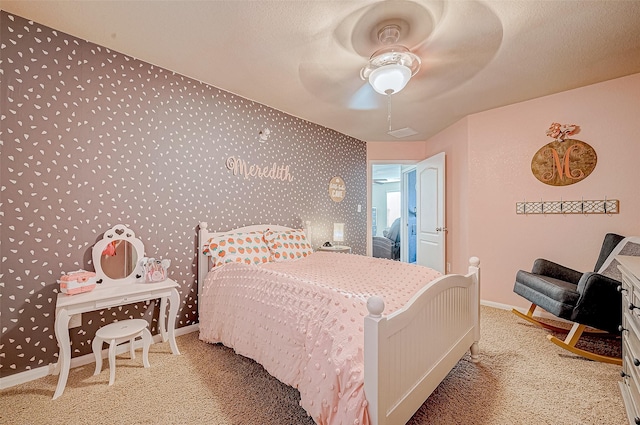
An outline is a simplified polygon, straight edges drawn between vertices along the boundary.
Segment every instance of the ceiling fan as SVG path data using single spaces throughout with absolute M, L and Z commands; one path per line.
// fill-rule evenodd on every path
M 368 80 L 373 72 L 372 80 L 382 77 L 391 67 L 386 68 L 382 71 L 372 72 L 385 65 L 398 65 L 409 66 L 411 76 L 416 77 L 423 55 L 416 51 L 429 37 L 435 26 L 434 21 L 444 12 L 433 9 L 442 2 L 436 0 L 426 5 L 421 1 L 395 0 L 393 1 L 375 1 L 357 8 L 340 20 L 337 25 L 329 25 L 315 38 L 316 46 L 306 49 L 306 57 L 300 62 L 300 78 L 304 87 L 320 99 L 329 103 L 346 105 L 349 109 L 362 110 L 375 110 L 384 107 L 386 95 L 382 89 L 382 96 L 369 84 L 362 81 L 361 76 Z M 396 72 L 406 76 L 406 69 L 396 67 Z M 395 87 L 394 93 L 400 91 Z
M 399 44 L 402 26 L 398 23 L 383 23 L 377 33 L 378 42 L 383 46 L 374 52 L 365 66 L 361 69 L 360 74 L 361 79 L 367 81 L 376 92 L 387 96 L 387 115 L 388 129 L 387 134 L 400 138 L 418 134 L 415 130 L 408 127 L 392 130 L 391 117 L 392 105 L 391 96 L 401 91 L 413 76 L 420 70 L 421 60 L 419 56 L 411 52 L 406 46 Z M 402 22 L 406 28 L 406 22 Z
M 389 119 L 389 102 L 393 98 L 395 114 L 400 116 L 418 102 L 424 102 L 456 89 L 485 67 L 498 51 L 502 40 L 502 24 L 493 11 L 482 2 L 453 2 L 437 0 L 395 0 L 391 1 L 373 1 L 353 10 L 336 24 L 326 27 L 326 37 L 318 36 L 316 46 L 307 50 L 307 54 L 300 64 L 300 78 L 304 87 L 325 103 L 344 105 L 351 110 L 372 111 L 386 110 Z M 363 121 L 372 119 L 370 113 L 362 114 Z M 469 25 L 469 17 L 473 17 L 473 25 Z
M 382 26 L 378 33 L 378 40 L 384 46 L 373 53 L 366 66 L 361 69 L 360 74 L 362 79 L 368 81 L 376 92 L 389 96 L 402 90 L 413 76 L 419 71 L 421 63 L 420 57 L 413 53 L 405 46 L 399 44 L 401 26 L 397 24 L 387 24 Z

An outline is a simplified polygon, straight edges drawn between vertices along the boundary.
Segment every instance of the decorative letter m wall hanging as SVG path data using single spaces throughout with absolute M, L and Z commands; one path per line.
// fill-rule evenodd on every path
M 563 186 L 576 183 L 586 178 L 595 168 L 597 161 L 596 151 L 588 144 L 579 140 L 565 138 L 578 132 L 580 127 L 573 125 L 561 125 L 554 122 L 546 134 L 557 139 L 539 149 L 533 157 L 531 163 L 531 170 L 535 177 L 543 183 L 555 186 Z

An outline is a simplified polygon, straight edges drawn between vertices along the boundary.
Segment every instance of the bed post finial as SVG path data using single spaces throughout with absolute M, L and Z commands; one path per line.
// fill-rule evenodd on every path
M 469 260 L 470 265 L 474 267 L 478 267 L 480 263 L 480 259 L 479 258 L 474 256 L 475 257 L 471 257 Z
M 199 226 L 200 230 L 205 230 L 207 229 L 208 223 L 206 222 L 200 222 Z
M 384 300 L 380 297 L 375 295 L 370 297 L 367 301 L 367 308 L 371 317 L 378 318 L 382 317 L 382 312 L 384 311 L 385 305 Z

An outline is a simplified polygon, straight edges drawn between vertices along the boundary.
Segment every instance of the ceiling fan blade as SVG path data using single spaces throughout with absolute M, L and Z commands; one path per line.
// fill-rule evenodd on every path
M 362 85 L 351 97 L 347 105 L 349 109 L 356 110 L 373 110 L 381 108 L 384 106 L 386 101 L 384 97 L 376 92 L 367 81 L 362 81 Z
M 360 79 L 360 70 L 366 63 L 367 59 L 338 47 L 335 42 L 330 46 L 325 46 L 313 52 L 313 59 L 301 62 L 298 67 L 298 74 L 301 82 L 305 89 L 322 101 L 347 107 L 354 110 L 369 110 L 376 109 L 384 105 L 384 97 L 376 93 L 367 81 Z M 326 58 L 326 62 L 321 62 L 317 58 Z
M 372 110 L 382 108 L 385 104 L 384 96 L 378 94 L 370 85 L 367 81 L 363 81 L 355 70 L 349 69 L 329 71 L 323 69 L 321 65 L 316 63 L 302 63 L 299 68 L 299 75 L 302 83 L 306 90 L 307 90 L 319 99 L 330 104 L 339 104 L 353 110 Z
M 444 12 L 444 2 L 434 1 L 426 3 L 407 0 L 395 0 L 393 1 L 382 1 L 368 4 L 356 10 L 341 20 L 334 31 L 334 39 L 346 50 L 355 52 L 362 57 L 369 58 L 374 52 L 382 47 L 378 38 L 378 33 L 384 26 L 392 24 L 398 26 L 401 36 L 398 42 L 408 47 L 418 45 L 428 38 L 434 29 L 437 22 Z
M 469 80 L 489 64 L 496 54 L 501 45 L 503 37 L 503 30 L 502 23 L 492 10 L 482 3 L 476 2 L 451 2 L 451 9 L 432 36 L 421 45 L 411 50 L 422 58 L 421 69 L 412 79 L 407 86 L 407 99 L 412 100 L 422 99 L 439 95 L 454 89 Z M 474 25 L 469 26 L 467 21 L 459 16 L 474 16 Z
M 352 67 L 347 66 L 343 66 L 337 69 L 330 69 L 324 64 L 316 62 L 304 62 L 299 64 L 298 71 L 300 80 L 304 88 L 310 93 L 322 101 L 333 104 L 346 105 L 350 104 L 352 97 L 361 90 L 364 82 L 359 78 L 359 69 L 356 65 Z

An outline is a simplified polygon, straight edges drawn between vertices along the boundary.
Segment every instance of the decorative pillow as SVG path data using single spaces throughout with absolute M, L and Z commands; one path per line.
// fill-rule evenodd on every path
M 203 253 L 211 257 L 212 261 L 214 267 L 227 263 L 232 262 L 251 264 L 257 264 L 266 263 L 271 260 L 270 250 L 264 240 L 262 232 L 250 232 L 248 233 L 240 233 L 224 234 L 213 237 L 209 239 L 203 248 Z
M 307 239 L 304 230 L 277 231 L 267 230 L 264 234 L 264 238 L 270 250 L 273 261 L 281 261 L 297 259 L 305 257 L 313 253 L 313 249 Z

